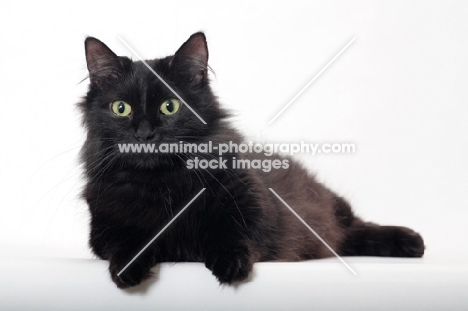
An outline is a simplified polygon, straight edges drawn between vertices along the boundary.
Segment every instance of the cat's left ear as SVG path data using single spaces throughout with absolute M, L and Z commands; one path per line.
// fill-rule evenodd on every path
M 87 66 L 89 73 L 90 79 L 92 84 L 100 85 L 106 81 L 116 77 L 121 68 L 122 63 L 119 57 L 102 42 L 97 39 L 92 37 L 88 37 L 85 41 L 85 47 Z
M 176 72 L 181 72 L 189 75 L 190 81 L 195 84 L 198 84 L 206 81 L 207 77 L 208 59 L 208 49 L 205 35 L 201 32 L 197 32 L 190 37 L 178 50 L 173 57 L 170 63 L 170 66 L 176 69 Z

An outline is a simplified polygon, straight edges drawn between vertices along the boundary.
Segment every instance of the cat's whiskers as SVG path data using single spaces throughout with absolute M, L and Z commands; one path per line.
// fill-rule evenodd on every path
M 54 218 L 60 207 L 65 200 L 75 187 L 83 181 L 79 180 L 73 184 L 57 205 L 52 215 L 49 220 L 44 233 L 43 242 L 44 243 Z M 59 184 L 60 184 L 70 179 L 75 176 L 78 172 L 80 172 L 78 169 L 74 174 L 65 180 L 61 180 L 54 188 L 55 188 L 55 190 L 51 197 L 49 201 L 49 206 L 55 194 L 56 190 Z M 112 148 L 112 146 L 107 148 L 106 148 L 95 153 L 94 156 L 103 153 Z M 95 163 L 99 161 L 97 161 L 92 162 Z M 65 176 L 69 174 L 69 172 L 65 175 Z M 49 192 L 53 190 L 51 188 L 51 190 Z
M 96 202 L 100 200 L 99 199 L 102 193 L 104 193 L 107 189 L 107 188 L 101 193 L 100 189 L 101 191 L 102 180 L 101 178 L 107 169 L 111 167 L 119 158 L 119 154 L 115 154 L 101 170 L 99 175 L 99 172 L 96 176 L 96 179 L 100 179 L 98 191 Z M 97 178 L 98 175 L 100 177 L 98 178 Z M 115 184 L 114 182 L 112 185 Z
M 238 175 L 235 171 L 235 170 L 228 167 L 229 168 L 224 169 L 224 173 L 225 171 L 227 176 L 230 180 L 232 185 L 234 186 L 234 184 L 229 174 L 233 174 L 237 179 L 238 181 L 247 186 L 245 183 Z M 215 160 L 219 160 L 218 159 L 215 155 L 211 154 L 206 154 Z
M 174 137 L 179 139 L 180 138 L 205 138 L 201 136 L 174 136 Z M 189 143 L 188 142 L 180 140 L 185 143 Z
M 88 172 L 88 176 L 91 176 L 94 170 L 98 169 L 104 162 L 108 160 L 108 157 L 111 157 L 115 155 L 114 153 L 110 153 L 102 157 L 105 153 L 113 149 L 115 147 L 113 146 L 109 146 L 102 149 L 97 152 L 90 155 L 89 155 L 84 159 L 83 160 L 86 164 L 85 165 L 90 168 Z M 90 163 L 86 163 L 87 161 L 89 159 L 93 157 L 96 157 L 97 159 Z M 95 164 L 99 162 L 99 164 L 95 165 Z
M 64 174 L 60 181 L 44 193 L 41 197 L 33 206 L 33 207 L 26 212 L 26 217 L 28 218 L 36 209 L 43 200 L 51 193 L 49 201 L 50 202 L 46 205 L 49 206 L 54 198 L 56 193 L 59 186 L 64 183 L 75 177 L 78 173 L 82 173 L 81 172 L 78 168 L 74 167 L 72 169 L 68 170 L 66 174 Z M 106 151 L 107 151 L 105 148 L 104 150 L 100 150 L 91 156 L 97 155 Z M 73 170 L 76 170 L 71 176 L 67 177 Z M 68 152 L 72 150 L 72 149 L 69 150 L 65 152 Z M 86 159 L 89 158 L 88 156 Z
M 113 153 L 106 155 L 99 164 L 99 165 L 94 168 L 94 170 L 98 170 L 94 176 L 91 176 L 91 179 L 87 183 L 91 183 L 95 181 L 100 180 L 107 169 L 112 166 L 119 157 L 119 154 L 111 154 Z M 100 166 L 104 164 L 104 166 Z
M 60 156 L 77 149 L 82 147 L 79 144 L 78 146 L 71 148 L 65 151 L 59 153 L 55 155 L 51 158 L 47 160 L 36 170 L 35 170 L 26 183 L 27 184 L 29 184 L 34 176 L 46 165 L 53 160 Z
M 246 185 L 244 181 L 242 181 L 242 180 L 233 169 L 229 168 L 223 170 L 227 173 L 228 173 L 227 175 L 233 185 L 232 180 L 229 175 L 229 173 L 232 173 L 238 180 L 240 182 L 245 185 Z M 214 155 L 210 153 L 209 153 L 205 155 L 207 155 L 211 157 L 216 160 L 218 160 L 218 158 Z M 189 137 L 198 138 L 202 138 L 204 137 L 196 136 L 174 136 L 177 137 Z M 181 140 L 181 142 L 185 143 L 189 143 L 186 141 Z M 193 154 L 191 155 L 198 156 L 198 155 L 194 153 L 190 153 Z M 181 154 L 185 154 L 187 153 L 183 153 Z
M 214 192 L 212 188 L 211 187 L 210 183 L 206 180 L 205 176 L 204 176 L 202 171 L 199 170 L 201 169 L 192 168 L 193 171 L 197 176 L 200 180 L 203 186 L 204 184 L 199 175 L 198 175 L 199 173 L 204 180 L 206 184 L 206 188 L 207 186 L 211 192 L 215 197 L 218 201 L 219 202 L 220 202 Z M 182 155 L 185 155 L 188 159 L 195 160 L 188 154 L 186 153 Z
M 182 163 L 186 163 L 186 159 L 185 161 L 180 154 L 175 153 L 175 157 L 176 156 L 180 159 Z M 203 182 L 198 175 L 196 175 L 198 179 L 199 179 L 202 186 L 203 187 L 205 187 Z M 189 174 L 191 182 L 192 187 L 193 185 L 192 176 L 193 175 Z

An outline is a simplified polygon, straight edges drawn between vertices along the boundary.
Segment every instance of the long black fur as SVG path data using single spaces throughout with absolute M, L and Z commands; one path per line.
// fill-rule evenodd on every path
M 195 157 L 210 159 L 217 156 L 213 154 L 127 154 L 119 152 L 118 143 L 175 143 L 182 141 L 197 143 L 212 141 L 214 145 L 231 141 L 239 144 L 244 141 L 242 136 L 227 120 L 229 114 L 221 108 L 210 88 L 207 72 L 208 51 L 204 34 L 196 33 L 171 57 L 146 61 L 207 122 L 205 126 L 184 104 L 178 113 L 168 116 L 161 113 L 158 108 L 164 100 L 174 98 L 174 94 L 141 62 L 117 56 L 102 41 L 89 37 L 85 42 L 87 63 L 90 75 L 89 91 L 80 105 L 88 136 L 81 152 L 87 180 L 83 195 L 88 204 L 91 217 L 90 247 L 98 257 L 109 261 L 111 277 L 118 287 L 124 288 L 137 285 L 151 275 L 150 270 L 156 263 L 186 261 L 203 262 L 223 284 L 244 280 L 252 270 L 253 263 L 260 261 L 295 261 L 333 256 L 330 252 L 267 188 L 273 188 L 335 250 L 342 255 L 421 257 L 424 252 L 424 244 L 420 235 L 405 227 L 384 227 L 364 222 L 355 216 L 347 202 L 320 183 L 298 163 L 288 157 L 289 168 L 273 170 L 269 173 L 252 169 L 187 169 L 186 161 Z M 116 274 L 203 188 L 207 188 L 176 221 L 131 265 L 120 276 Z M 127 117 L 118 117 L 111 112 L 110 103 L 117 99 L 123 100 L 132 105 L 132 114 Z M 223 158 L 247 159 L 258 158 L 258 154 L 233 153 Z M 286 159 L 277 154 L 268 159 Z

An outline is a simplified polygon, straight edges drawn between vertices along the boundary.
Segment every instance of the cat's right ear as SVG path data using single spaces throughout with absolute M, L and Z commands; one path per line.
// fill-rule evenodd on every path
M 111 79 L 116 78 L 122 66 L 121 61 L 118 56 L 103 43 L 99 40 L 93 37 L 87 37 L 85 41 L 85 49 L 87 65 L 88 70 L 91 83 L 99 86 L 105 81 Z

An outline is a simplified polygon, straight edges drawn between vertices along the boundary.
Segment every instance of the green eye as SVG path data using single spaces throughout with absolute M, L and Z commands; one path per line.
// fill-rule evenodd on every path
M 125 117 L 129 115 L 131 113 L 132 109 L 130 105 L 124 101 L 120 100 L 115 100 L 117 101 L 112 102 L 111 108 L 115 115 L 116 114 L 118 116 Z
M 179 100 L 175 99 L 168 99 L 170 100 L 166 100 L 161 104 L 160 109 L 161 112 L 166 115 L 170 115 L 174 114 L 179 111 L 181 106 Z

